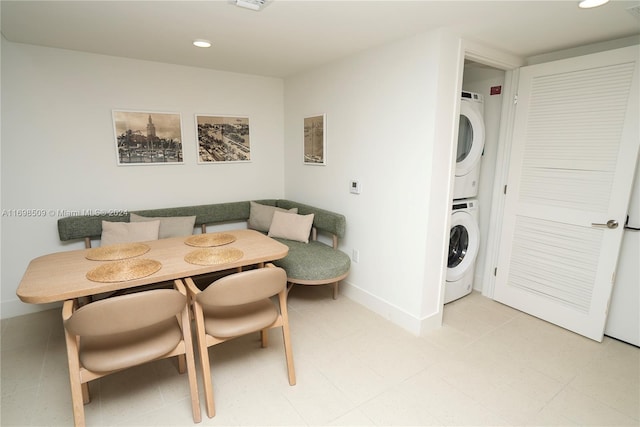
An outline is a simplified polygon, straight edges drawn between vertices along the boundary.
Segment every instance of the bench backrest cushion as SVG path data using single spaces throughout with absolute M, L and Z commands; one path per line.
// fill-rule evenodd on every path
M 249 218 L 250 206 L 249 201 L 234 202 L 192 206 L 142 210 L 131 212 L 145 217 L 179 217 L 196 216 L 195 226 L 245 221 Z M 121 215 L 86 215 L 65 217 L 58 220 L 58 231 L 60 240 L 65 241 L 81 239 L 88 237 L 92 239 L 100 239 L 102 231 L 102 221 L 123 222 L 130 222 L 130 214 Z M 259 200 L 260 204 L 276 205 L 276 199 Z
M 102 221 L 119 222 L 129 222 L 129 214 L 123 214 L 121 215 L 89 215 L 71 216 L 58 219 L 58 232 L 61 241 L 65 241 L 81 239 L 88 237 L 94 239 L 100 238 L 102 233 Z
M 138 211 L 133 212 L 139 215 L 153 217 L 165 217 L 196 216 L 195 226 L 211 224 L 219 224 L 228 222 L 245 221 L 249 218 L 250 208 L 250 203 L 247 201 L 234 202 L 211 204 L 194 206 L 166 208 Z M 259 203 L 275 206 L 276 200 L 263 200 Z
M 250 201 L 245 201 L 178 207 L 133 211 L 135 214 L 148 217 L 173 217 L 196 216 L 195 226 L 208 225 L 247 221 L 250 214 Z M 60 240 L 65 241 L 89 238 L 94 239 L 100 239 L 102 232 L 102 221 L 121 222 L 130 222 L 130 214 L 122 214 L 120 215 L 94 215 L 71 216 L 58 219 L 58 231 Z M 308 205 L 282 199 L 262 199 L 255 202 L 267 205 L 280 207 L 286 209 L 298 208 L 298 213 L 302 215 L 314 214 L 313 226 L 319 230 L 333 234 L 340 238 L 345 237 L 346 220 L 343 215 Z

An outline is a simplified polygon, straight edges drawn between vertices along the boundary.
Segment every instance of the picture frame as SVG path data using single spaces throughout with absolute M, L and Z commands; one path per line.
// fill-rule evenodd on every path
M 196 114 L 197 158 L 199 164 L 232 163 L 247 162 L 251 162 L 250 125 L 248 116 L 230 115 L 210 115 Z
M 327 152 L 326 139 L 326 114 L 319 114 L 316 115 L 304 117 L 303 128 L 303 132 L 304 136 L 303 141 L 303 163 L 307 165 L 326 165 L 326 156 Z
M 148 111 L 120 110 L 113 110 L 112 114 L 114 130 L 117 163 L 119 166 L 130 165 L 180 164 L 184 163 L 182 141 L 182 125 L 180 113 Z

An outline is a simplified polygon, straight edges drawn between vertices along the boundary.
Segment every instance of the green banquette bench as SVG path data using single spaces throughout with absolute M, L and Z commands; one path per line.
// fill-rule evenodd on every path
M 348 275 L 350 268 L 350 257 L 338 249 L 338 241 L 345 236 L 346 218 L 340 214 L 308 205 L 284 199 L 266 199 L 253 202 L 263 206 L 270 206 L 285 210 L 294 209 L 300 215 L 314 214 L 308 243 L 276 237 L 276 239 L 289 247 L 288 256 L 272 263 L 285 269 L 290 288 L 293 284 L 307 285 L 333 285 L 333 299 L 337 298 L 339 282 Z M 100 240 L 102 233 L 102 221 L 115 222 L 129 222 L 131 214 L 157 218 L 186 217 L 195 216 L 194 226 L 206 234 L 208 226 L 212 226 L 247 221 L 248 228 L 252 228 L 249 222 L 253 203 L 249 201 L 234 202 L 144 210 L 112 215 L 81 215 L 64 217 L 58 220 L 58 233 L 61 241 L 85 240 L 85 247 L 90 248 L 92 240 Z

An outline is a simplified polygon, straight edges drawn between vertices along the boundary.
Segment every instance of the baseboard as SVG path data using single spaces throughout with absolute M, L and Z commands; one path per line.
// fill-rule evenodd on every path
M 438 328 L 442 327 L 443 312 L 441 309 L 440 312 L 424 317 L 421 321 L 421 335 L 423 336 L 427 333 Z
M 19 316 L 61 307 L 62 303 L 61 302 L 45 304 L 28 304 L 17 299 L 14 300 L 2 302 L 0 309 L 0 318 L 3 319 Z
M 364 306 L 374 312 L 378 314 L 418 337 L 428 330 L 436 329 L 441 326 L 441 315 L 436 315 L 421 319 L 416 317 L 380 298 L 346 281 L 340 282 L 340 292 L 345 296 Z

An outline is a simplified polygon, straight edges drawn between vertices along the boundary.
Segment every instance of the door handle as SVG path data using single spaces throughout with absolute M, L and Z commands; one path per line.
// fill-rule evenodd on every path
M 591 223 L 592 227 L 605 227 L 609 229 L 616 229 L 618 226 L 619 225 L 617 221 L 615 220 L 610 220 L 606 222 L 608 223 Z

